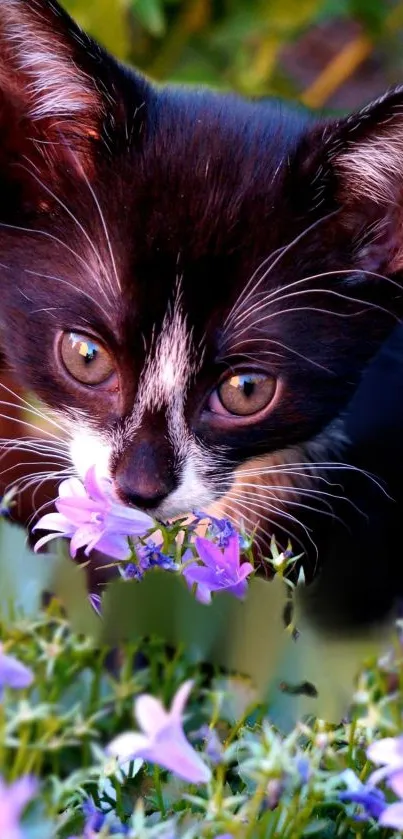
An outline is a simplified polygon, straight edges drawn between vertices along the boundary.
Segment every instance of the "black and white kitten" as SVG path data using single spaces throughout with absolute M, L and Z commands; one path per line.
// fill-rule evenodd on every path
M 304 547 L 308 574 L 322 561 L 338 501 L 344 494 L 336 464 L 343 461 L 343 413 L 366 364 L 402 314 L 403 88 L 398 88 L 357 113 L 340 120 L 318 119 L 281 101 L 249 101 L 204 90 L 156 86 L 117 62 L 78 28 L 54 0 L 0 0 L 0 318 L 3 353 L 16 378 L 68 422 L 73 463 L 80 475 L 95 461 L 109 471 L 121 499 L 165 520 L 196 509 L 215 509 L 256 531 L 262 551 L 272 532 L 284 546 L 290 535 L 296 550 Z

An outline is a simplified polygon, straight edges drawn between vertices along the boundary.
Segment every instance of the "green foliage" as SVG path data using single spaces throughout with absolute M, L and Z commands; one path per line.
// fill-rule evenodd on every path
M 156 79 L 212 85 L 219 88 L 231 88 L 247 94 L 259 95 L 274 94 L 293 96 L 299 87 L 299 80 L 287 70 L 283 61 L 284 48 L 293 46 L 298 38 L 321 22 L 335 20 L 356 21 L 382 52 L 382 65 L 387 68 L 393 67 L 397 78 L 402 69 L 401 57 L 393 38 L 394 21 L 399 27 L 401 3 L 394 0 L 178 0 L 177 0 L 64 0 L 66 7 L 115 54 L 131 62 Z M 346 28 L 346 43 L 351 40 L 351 33 Z
M 230 602 L 223 593 L 206 608 L 192 600 L 172 572 L 148 572 L 141 582 L 121 581 L 103 599 L 102 643 L 97 616 L 89 614 L 82 573 L 66 558 L 63 548 L 55 556 L 36 556 L 27 549 L 22 531 L 0 520 L 0 576 L 3 584 L 0 616 L 0 653 L 14 656 L 34 671 L 34 683 L 23 691 L 6 688 L 0 699 L 0 777 L 10 784 L 27 773 L 39 779 L 39 794 L 24 817 L 24 839 L 85 839 L 83 806 L 91 796 L 96 805 L 124 825 L 125 834 L 104 826 L 99 836 L 126 836 L 133 839 L 214 839 L 229 832 L 236 839 L 302 839 L 306 837 L 384 839 L 388 836 L 371 821 L 355 822 L 355 804 L 342 804 L 337 794 L 346 787 L 346 770 L 353 771 L 365 783 L 372 769 L 364 754 L 369 744 L 380 737 L 400 735 L 403 703 L 403 647 L 397 637 L 395 654 L 372 656 L 356 682 L 357 649 L 351 663 L 348 649 L 315 646 L 308 657 L 301 646 L 293 644 L 294 655 L 284 662 L 284 679 L 294 681 L 317 674 L 325 685 L 333 674 L 333 686 L 338 685 L 343 705 L 349 698 L 350 710 L 342 724 L 330 724 L 310 716 L 301 718 L 297 695 L 273 690 L 268 698 L 258 694 L 248 678 L 236 674 L 239 666 L 258 677 L 275 666 L 276 641 L 268 636 L 276 631 L 283 595 L 270 582 L 252 581 L 246 603 Z M 149 692 L 168 706 L 180 685 L 189 678 L 195 682 L 185 718 L 187 737 L 204 753 L 213 773 L 209 785 L 192 786 L 149 763 L 136 760 L 120 766 L 106 755 L 105 747 L 116 736 L 135 727 L 132 702 L 140 693 Z M 59 599 L 53 598 L 45 610 L 41 604 L 41 590 L 56 583 L 74 626 L 66 615 Z M 272 564 L 281 576 L 290 561 L 272 544 Z M 214 755 L 207 750 L 206 727 L 220 745 Z M 219 656 L 212 655 L 212 642 L 218 633 Z M 270 604 L 262 587 L 272 590 L 275 596 Z M 254 636 L 256 651 L 251 650 L 250 632 Z M 248 653 L 258 662 L 247 662 Z M 267 660 L 260 656 L 267 648 Z

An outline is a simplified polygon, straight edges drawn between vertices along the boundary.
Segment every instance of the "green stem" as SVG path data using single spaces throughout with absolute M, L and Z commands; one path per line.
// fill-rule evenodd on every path
M 158 808 L 163 818 L 166 816 L 166 812 L 162 789 L 160 774 L 160 770 L 158 766 L 154 765 L 154 777 L 155 791 L 157 802 Z

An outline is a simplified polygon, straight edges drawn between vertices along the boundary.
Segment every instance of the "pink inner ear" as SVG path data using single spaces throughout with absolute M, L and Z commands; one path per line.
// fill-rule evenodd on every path
M 60 28 L 56 8 L 47 3 L 30 0 L 1 0 L 0 15 L 0 25 L 3 44 L 0 72 L 0 85 L 7 87 L 14 74 L 22 96 L 27 102 L 29 110 L 28 115 L 32 120 L 39 120 L 60 117 L 64 119 L 93 111 L 97 104 L 100 105 L 100 98 L 93 79 L 76 65 L 67 34 L 64 41 Z

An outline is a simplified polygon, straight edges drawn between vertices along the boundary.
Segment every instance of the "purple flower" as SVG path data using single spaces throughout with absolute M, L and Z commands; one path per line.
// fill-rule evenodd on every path
M 136 550 L 139 557 L 139 561 L 141 570 L 144 571 L 154 567 L 159 567 L 164 570 L 176 571 L 176 565 L 173 559 L 162 552 L 160 547 L 152 540 L 148 540 L 145 545 L 140 545 Z
M 139 696 L 135 703 L 135 715 L 142 732 L 127 732 L 114 739 L 108 746 L 108 753 L 117 757 L 122 763 L 139 757 L 162 766 L 190 783 L 207 783 L 211 775 L 210 771 L 201 758 L 187 740 L 183 730 L 183 711 L 193 685 L 192 681 L 187 681 L 178 690 L 173 700 L 170 710 L 166 711 L 159 700 L 147 694 Z
M 384 780 L 399 797 L 403 798 L 403 736 L 394 738 L 388 737 L 373 743 L 367 748 L 367 756 L 374 764 L 385 764 L 382 768 L 374 771 L 368 779 L 368 784 L 373 786 Z
M 28 687 L 32 684 L 34 679 L 33 672 L 14 657 L 4 653 L 2 645 L 0 643 L 0 700 L 1 700 L 4 688 L 9 687 L 15 689 L 23 689 Z
M 302 783 L 307 784 L 311 776 L 311 767 L 308 759 L 304 757 L 299 757 L 296 762 L 296 768 L 299 775 Z
M 89 798 L 83 805 L 83 810 L 85 817 L 85 823 L 83 836 L 87 839 L 92 839 L 93 835 L 101 832 L 106 827 L 108 831 L 107 835 L 122 834 L 127 834 L 129 831 L 129 827 L 123 824 L 115 815 L 109 814 L 105 814 L 95 806 L 93 799 Z
M 229 539 L 227 547 L 222 550 L 208 539 L 198 537 L 195 541 L 197 551 L 205 567 L 201 566 L 195 562 L 184 568 L 183 574 L 189 587 L 196 583 L 196 596 L 199 601 L 206 604 L 211 603 L 211 593 L 220 590 L 226 590 L 240 599 L 247 593 L 247 578 L 254 570 L 250 562 L 240 563 L 240 547 L 238 535 L 232 535 Z
M 220 548 L 227 548 L 231 537 L 237 536 L 237 533 L 232 523 L 226 519 L 210 518 L 211 523 L 209 527 L 210 534 Z
M 248 543 L 248 541 L 238 534 L 232 522 L 224 518 L 222 519 L 210 516 L 208 514 L 201 511 L 194 510 L 193 513 L 195 520 L 194 524 L 197 526 L 200 523 L 204 521 L 208 522 L 208 535 L 219 547 L 224 548 L 228 547 L 230 537 L 238 535 L 240 542 L 241 548 L 246 547 Z
M 71 539 L 70 548 L 71 557 L 75 557 L 78 549 L 84 547 L 87 556 L 96 547 L 101 552 L 111 557 L 122 560 L 129 558 L 131 552 L 127 540 L 128 536 L 142 536 L 153 527 L 154 522 L 148 515 L 139 510 L 126 507 L 117 501 L 113 494 L 112 481 L 108 478 L 97 476 L 95 466 L 88 470 L 83 484 L 78 478 L 72 478 L 62 482 L 59 488 L 59 496 L 55 503 L 58 512 L 48 514 L 41 518 L 34 529 L 50 530 L 55 532 L 40 539 L 34 548 L 38 550 L 53 538 L 63 536 Z
M 119 571 L 122 578 L 126 580 L 134 579 L 139 580 L 141 579 L 143 575 L 141 570 L 139 566 L 131 562 L 119 567 Z
M 360 805 L 364 808 L 366 815 L 378 821 L 386 806 L 384 793 L 374 787 L 371 787 L 367 785 L 362 785 L 361 787 L 355 790 L 347 790 L 339 793 L 339 800 L 347 802 L 356 803 Z M 363 817 L 359 817 L 361 821 Z
M 26 775 L 8 786 L 4 782 L 0 777 L 0 836 L 4 839 L 23 839 L 23 834 L 19 824 L 22 813 L 37 791 L 37 781 Z

